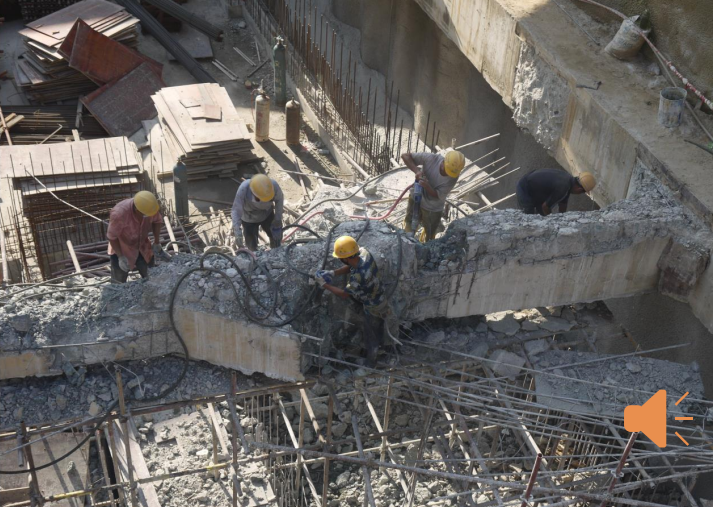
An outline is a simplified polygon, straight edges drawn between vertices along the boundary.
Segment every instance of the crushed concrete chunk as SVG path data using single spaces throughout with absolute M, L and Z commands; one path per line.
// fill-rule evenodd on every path
M 511 336 L 517 333 L 520 329 L 520 325 L 514 318 L 512 313 L 506 312 L 499 312 L 487 315 L 486 316 L 486 321 L 488 326 L 491 330 Z
M 22 333 L 28 332 L 30 329 L 32 324 L 31 319 L 29 315 L 16 315 L 10 318 L 10 324 L 15 331 Z
M 92 402 L 89 408 L 88 412 L 91 416 L 95 417 L 101 413 L 103 409 L 102 406 L 95 402 Z
M 500 349 L 493 351 L 489 358 L 496 363 L 491 363 L 491 365 L 494 373 L 499 376 L 505 376 L 513 381 L 520 372 L 522 367 L 525 363 L 525 358 L 513 353 Z
M 631 362 L 627 362 L 626 366 L 629 371 L 633 373 L 637 373 L 641 372 L 642 368 L 639 364 Z
M 540 328 L 553 332 L 563 332 L 571 330 L 574 324 L 562 318 L 556 317 L 548 317 L 547 319 L 539 323 Z
M 60 410 L 64 410 L 67 406 L 67 399 L 65 396 L 61 395 L 57 395 L 55 399 L 55 402 L 57 406 Z
M 544 352 L 549 349 L 549 342 L 543 338 L 539 340 L 527 341 L 524 345 L 526 352 L 530 355 L 536 355 Z
M 429 334 L 428 338 L 427 339 L 428 342 L 433 344 L 437 344 L 441 343 L 446 340 L 446 336 L 444 331 L 440 330 Z

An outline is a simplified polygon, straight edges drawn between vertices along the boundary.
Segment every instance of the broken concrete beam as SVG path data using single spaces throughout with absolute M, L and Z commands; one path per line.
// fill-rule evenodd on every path
M 174 255 L 172 262 L 156 267 L 148 281 L 55 293 L 52 288 L 7 289 L 6 303 L 0 310 L 1 378 L 62 372 L 64 363 L 81 364 L 142 358 L 183 352 L 168 314 L 168 303 L 178 280 L 183 280 L 174 297 L 174 321 L 192 358 L 252 373 L 261 372 L 271 377 L 289 380 L 301 379 L 306 367 L 331 348 L 331 342 L 360 340 L 361 311 L 345 301 L 318 290 L 305 275 L 319 267 L 338 267 L 327 253 L 331 246 L 318 241 L 289 248 L 290 261 L 285 260 L 286 247 L 260 253 L 259 263 L 265 268 L 252 272 L 250 298 L 234 264 L 221 257 L 206 257 L 202 265 L 221 272 L 195 271 L 183 278 L 183 274 L 198 267 L 199 257 L 183 254 Z M 667 250 L 669 238 L 707 252 L 712 241 L 705 229 L 695 229 L 686 211 L 663 196 L 661 189 L 642 186 L 632 198 L 595 212 L 575 212 L 543 217 L 526 215 L 514 210 L 492 211 L 453 221 L 444 237 L 421 246 L 379 222 L 371 223 L 359 242 L 373 254 L 395 314 L 405 322 L 441 317 L 449 318 L 621 297 L 654 289 L 659 285 L 660 265 L 668 266 L 685 252 Z M 693 286 L 690 299 L 696 314 L 712 329 L 713 276 L 709 270 L 700 273 L 703 256 L 692 256 L 690 267 L 676 275 Z M 488 317 L 491 330 L 513 335 L 521 325 L 508 314 Z M 344 222 L 334 231 L 333 239 L 343 234 L 358 236 L 365 230 L 363 222 Z M 554 333 L 568 330 L 573 325 L 567 320 L 549 316 L 544 327 Z M 10 322 L 17 316 L 29 316 L 31 324 L 27 331 L 18 331 Z M 278 323 L 294 316 L 300 333 Z M 244 272 L 250 263 L 239 257 L 237 264 Z M 86 342 L 82 347 L 54 347 Z M 264 316 L 269 326 L 262 326 L 258 316 Z M 442 338 L 436 335 L 428 340 L 436 343 Z M 275 289 L 278 303 L 272 312 Z M 246 317 L 246 306 L 254 316 Z
M 658 266 L 661 270 L 658 287 L 661 293 L 679 301 L 688 302 L 689 295 L 708 265 L 710 258 L 710 250 L 702 248 L 698 245 L 691 243 L 682 243 L 671 240 L 658 262 Z

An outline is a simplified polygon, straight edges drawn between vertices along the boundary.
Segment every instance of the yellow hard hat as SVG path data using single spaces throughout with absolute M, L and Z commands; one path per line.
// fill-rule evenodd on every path
M 249 185 L 250 189 L 256 197 L 262 201 L 268 201 L 272 200 L 275 194 L 275 190 L 272 182 L 269 177 L 263 174 L 258 174 L 251 177 Z
M 148 191 L 143 190 L 138 192 L 133 199 L 136 209 L 145 216 L 154 216 L 159 210 L 159 204 L 154 194 Z
M 333 255 L 336 258 L 344 259 L 345 258 L 351 257 L 359 252 L 359 247 L 356 241 L 353 237 L 349 236 L 342 236 L 335 241 Z
M 445 158 L 444 168 L 447 175 L 453 178 L 457 178 L 460 174 L 464 167 L 465 163 L 465 159 L 464 155 L 460 152 L 455 150 L 451 150 L 446 153 Z
M 580 185 L 586 191 L 584 192 L 589 192 L 594 189 L 596 185 L 596 181 L 593 175 L 589 172 L 581 172 L 577 178 Z

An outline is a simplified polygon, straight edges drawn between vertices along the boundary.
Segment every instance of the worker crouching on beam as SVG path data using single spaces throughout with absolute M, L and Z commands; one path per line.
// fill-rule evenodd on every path
M 560 213 L 566 212 L 570 194 L 579 194 L 588 193 L 596 187 L 596 180 L 590 172 L 582 172 L 576 178 L 564 170 L 556 169 L 537 169 L 522 177 L 517 184 L 516 193 L 519 207 L 526 214 L 539 214 L 543 216 L 548 216 L 556 205 Z
M 379 270 L 373 255 L 365 248 L 360 248 L 355 239 L 350 236 L 340 236 L 334 244 L 333 256 L 341 261 L 345 265 L 337 270 L 330 271 L 318 270 L 314 276 L 319 286 L 343 299 L 351 299 L 362 305 L 363 311 L 362 335 L 367 367 L 372 367 L 376 366 L 376 360 L 379 348 L 384 343 L 384 334 L 389 332 L 390 327 L 398 334 L 398 322 L 394 319 L 384 292 L 379 275 Z M 332 285 L 334 277 L 348 274 L 348 279 L 345 290 Z
M 424 230 L 420 238 L 421 242 L 429 241 L 435 238 L 443 213 L 447 196 L 454 187 L 465 164 L 465 157 L 461 152 L 449 149 L 444 155 L 424 152 L 420 153 L 407 153 L 402 155 L 402 159 L 405 164 L 416 176 L 416 182 L 408 202 L 406 215 L 403 226 L 406 232 L 415 233 L 419 223 L 423 226 Z M 423 194 L 418 205 L 420 189 L 422 189 Z
M 282 221 L 283 217 L 284 195 L 278 183 L 264 174 L 257 174 L 242 183 L 236 194 L 231 212 L 236 242 L 240 248 L 246 245 L 249 250 L 256 251 L 258 247 L 259 232 L 260 226 L 269 237 L 270 247 L 275 248 L 281 245 L 283 234 Z
M 140 191 L 133 198 L 124 200 L 115 205 L 110 214 L 110 220 L 107 232 L 108 245 L 108 253 L 110 257 L 112 283 L 125 283 L 131 270 L 137 269 L 142 278 L 148 278 L 148 268 L 155 265 L 154 254 L 163 260 L 170 260 L 170 256 L 163 250 L 160 244 L 160 236 L 163 220 L 159 210 L 160 206 L 154 194 L 147 191 Z M 153 245 L 148 236 L 150 231 L 153 235 Z

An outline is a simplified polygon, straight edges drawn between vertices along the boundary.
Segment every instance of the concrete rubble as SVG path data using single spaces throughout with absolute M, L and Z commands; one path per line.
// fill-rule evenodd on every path
M 695 481 L 713 468 L 707 428 L 713 423 L 713 404 L 706 400 L 705 356 L 684 362 L 668 356 L 683 340 L 646 352 L 603 302 L 629 296 L 659 294 L 686 305 L 706 329 L 713 331 L 710 212 L 698 190 L 680 184 L 678 169 L 664 168 L 650 151 L 649 136 L 626 149 L 611 141 L 584 147 L 588 122 L 597 123 L 596 141 L 630 131 L 609 116 L 613 104 L 589 96 L 603 83 L 573 79 L 555 51 L 543 51 L 539 31 L 496 1 L 478 19 L 479 46 L 457 36 L 475 3 L 416 1 L 411 6 L 443 32 L 437 74 L 471 58 L 483 82 L 504 98 L 508 127 L 533 136 L 543 161 L 553 156 L 574 173 L 593 170 L 600 182 L 592 197 L 603 207 L 542 217 L 495 207 L 513 195 L 492 203 L 481 190 L 499 184 L 489 172 L 474 166 L 454 191 L 437 240 L 422 244 L 399 228 L 406 207 L 395 198 L 414 180 L 411 171 L 395 170 L 361 188 L 356 176 L 380 173 L 398 164 L 405 145 L 391 116 L 391 98 L 384 97 L 384 125 L 354 124 L 340 118 L 340 110 L 361 107 L 363 85 L 384 80 L 376 67 L 354 76 L 365 64 L 356 46 L 367 28 L 340 22 L 357 4 L 319 0 L 314 3 L 332 25 L 332 54 L 339 35 L 348 46 L 351 92 L 345 90 L 343 108 L 304 67 L 297 46 L 288 38 L 288 87 L 303 104 L 300 145 L 288 147 L 278 136 L 263 144 L 250 141 L 256 126 L 253 89 L 264 80 L 271 95 L 276 65 L 256 68 L 285 26 L 261 11 L 263 2 L 245 0 L 237 6 L 209 0 L 204 8 L 227 38 L 204 39 L 223 84 L 186 85 L 186 68 L 168 65 L 164 48 L 148 35 L 130 33 L 158 66 L 156 96 L 178 95 L 140 114 L 121 133 L 136 153 L 136 183 L 156 191 L 180 235 L 169 261 L 160 261 L 146 279 L 111 285 L 105 276 L 64 276 L 51 283 L 31 283 L 28 264 L 13 266 L 24 282 L 0 287 L 0 471 L 17 466 L 16 444 L 38 452 L 40 445 L 23 444 L 27 427 L 33 438 L 55 431 L 63 437 L 92 439 L 66 462 L 50 467 L 60 480 L 78 475 L 99 489 L 75 493 L 103 506 L 166 507 L 426 505 L 600 504 L 615 500 L 632 506 L 697 505 L 691 494 Z M 330 254 L 336 237 L 351 235 L 374 255 L 392 314 L 400 324 L 396 339 L 385 339 L 375 367 L 363 359 L 362 306 L 319 289 L 313 272 L 342 266 Z M 235 250 L 227 193 L 255 172 L 277 179 L 288 197 L 284 223 L 301 223 L 279 249 Z M 666 391 L 670 446 L 665 453 L 622 420 L 626 406 L 643 405 L 659 390 Z M 457 143 L 442 136 L 414 90 L 396 91 L 396 114 L 400 100 L 419 104 L 406 113 L 409 149 L 412 137 L 434 151 Z M 187 218 L 201 216 L 188 232 L 174 214 L 180 182 L 169 169 L 178 159 L 190 166 L 191 195 Z M 29 483 L 18 504 L 0 474 L 0 506 L 23 507 L 52 501 L 50 487 Z M 667 84 L 658 65 L 639 60 L 627 65 L 652 90 Z M 73 253 L 60 273 L 83 269 L 105 256 L 103 242 L 96 251 Z M 218 113 L 194 110 L 210 88 L 222 92 Z M 573 19 L 602 38 L 614 31 L 578 12 Z M 356 131 L 382 138 L 364 153 Z M 336 76 L 335 62 L 324 59 L 322 85 Z M 630 438 L 622 476 L 610 472 Z M 39 254 L 32 276 L 62 262 L 49 257 L 40 269 Z M 279 0 L 272 7 L 291 19 L 290 4 Z M 389 51 L 408 40 L 399 29 L 389 44 Z M 386 69 L 398 76 L 400 64 L 389 57 Z M 210 175 L 227 194 L 200 182 Z M 198 21 L 203 4 L 188 2 Z M 498 39 L 498 61 L 487 56 Z M 210 65 L 190 60 L 202 75 Z M 321 30 L 319 45 L 309 49 L 322 59 Z M 259 61 L 254 65 L 234 43 Z M 530 478 L 536 489 L 524 493 Z

